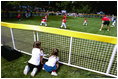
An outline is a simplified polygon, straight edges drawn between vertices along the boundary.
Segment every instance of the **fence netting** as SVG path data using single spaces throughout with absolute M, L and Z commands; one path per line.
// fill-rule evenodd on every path
M 110 74 L 117 75 L 117 53 L 116 53 L 113 63 L 112 68 L 111 66 Z
M 1 27 L 2 31 L 1 29 L 1 44 L 8 45 L 11 47 L 13 47 L 11 36 L 10 29 L 6 27 Z
M 31 53 L 31 52 L 33 45 L 34 40 L 33 35 L 33 31 L 24 30 L 14 29 L 13 28 L 15 42 L 16 48 L 23 51 Z
M 107 43 L 96 41 L 91 40 L 74 38 L 73 41 L 72 49 L 71 64 L 77 65 L 83 67 L 94 70 L 102 72 L 106 72 L 109 62 L 110 58 L 111 57 L 114 46 L 113 44 Z
M 42 45 L 43 49 L 44 47 L 44 52 L 49 55 L 51 54 L 49 53 L 51 53 L 53 48 L 58 48 L 60 52 L 59 54 L 60 56 L 60 61 L 67 63 L 68 62 L 69 52 L 70 38 L 70 37 L 63 36 L 59 35 L 52 34 L 41 32 L 37 33 L 39 34 L 39 40 L 41 41 Z
M 70 60 L 70 64 L 73 65 L 82 67 L 93 70 L 101 72 L 106 73 L 109 63 L 113 50 L 115 45 L 110 43 L 108 43 L 92 40 L 85 39 L 79 38 L 74 38 L 73 36 L 72 40 L 71 53 Z M 42 48 L 44 49 L 44 53 L 48 56 L 49 56 L 53 48 L 58 48 L 60 52 L 59 53 L 59 57 L 61 62 L 68 63 L 69 58 L 70 46 L 70 41 L 71 37 L 65 36 L 54 34 L 47 33 L 43 32 L 37 32 L 39 37 L 39 39 L 41 42 Z M 23 51 L 31 53 L 32 47 L 32 45 L 34 41 L 33 35 L 33 31 L 24 30 L 14 29 L 13 30 L 14 36 L 16 48 Z M 1 38 L 2 42 L 0 43 L 6 44 L 12 46 L 12 42 L 9 28 L 5 27 L 1 27 Z M 115 54 L 115 56 L 110 72 L 110 74 L 115 75 L 117 75 L 117 54 Z
M 91 40 L 77 38 L 73 38 L 72 43 L 71 56 L 70 61 L 71 59 L 70 64 L 86 68 L 102 72 L 106 73 L 109 63 L 113 50 L 115 45 L 113 44 L 102 42 Z M 39 39 L 42 43 L 42 47 L 44 48 L 46 53 L 49 54 L 51 53 L 51 49 L 54 48 L 58 48 L 60 51 L 59 55 L 60 57 L 60 61 L 67 63 L 68 63 L 69 57 L 70 38 L 70 37 L 63 36 L 59 35 L 51 34 L 47 33 L 39 32 Z M 117 58 L 115 54 L 115 57 L 110 73 L 114 75 L 117 75 Z

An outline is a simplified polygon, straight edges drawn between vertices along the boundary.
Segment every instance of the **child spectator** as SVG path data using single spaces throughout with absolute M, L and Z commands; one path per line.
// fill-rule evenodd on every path
M 20 22 L 21 19 L 21 15 L 22 14 L 18 13 L 17 18 Z
M 109 25 L 110 23 L 110 19 L 108 17 L 104 16 L 102 19 L 102 23 L 100 29 L 99 28 L 100 32 L 104 26 L 105 25 L 107 25 L 107 31 L 111 30 L 110 29 Z
M 83 24 L 84 25 L 88 26 L 86 25 L 88 25 L 87 20 L 85 17 Z
M 41 42 L 37 41 L 38 42 L 34 42 L 32 51 L 32 55 L 29 61 L 28 60 L 28 65 L 26 65 L 24 71 L 23 70 L 24 75 L 27 75 L 30 70 L 32 70 L 31 75 L 31 76 L 35 76 L 35 75 L 40 68 L 42 66 L 40 65 L 44 63 L 42 62 L 43 60 L 43 51 L 41 49 Z
M 43 25 L 43 23 L 46 27 L 47 25 L 46 21 L 47 21 L 45 17 L 44 16 L 40 24 L 41 25 Z
M 44 65 L 44 68 L 43 69 L 48 72 L 51 72 L 51 75 L 57 76 L 57 75 L 56 71 L 59 66 L 58 62 L 59 60 L 58 54 L 59 50 L 57 49 L 53 49 L 51 55 L 48 60 Z
M 62 28 L 63 26 L 66 30 L 66 19 L 62 19 L 62 23 L 60 27 Z

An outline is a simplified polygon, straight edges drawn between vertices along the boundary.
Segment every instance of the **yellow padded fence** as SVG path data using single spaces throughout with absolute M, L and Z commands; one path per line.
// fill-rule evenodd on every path
M 112 43 L 113 44 L 117 44 L 117 37 L 109 36 L 94 34 L 89 33 L 74 31 L 68 30 L 55 28 L 49 27 L 40 26 L 34 25 L 21 24 L 11 23 L 5 22 L 1 22 L 1 26 L 9 27 L 10 28 L 19 29 L 28 30 L 37 31 L 49 33 L 57 34 L 71 37 L 80 38 L 92 40 L 103 42 Z

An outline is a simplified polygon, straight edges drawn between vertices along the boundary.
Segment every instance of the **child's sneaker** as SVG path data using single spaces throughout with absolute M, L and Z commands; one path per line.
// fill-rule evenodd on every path
M 42 70 L 45 70 L 43 66 Z
M 51 75 L 56 76 L 57 76 L 57 73 L 56 72 L 52 72 Z
M 25 67 L 25 68 L 23 72 L 24 75 L 28 75 L 26 74 L 28 73 L 30 69 L 28 65 L 26 66 Z
M 36 69 L 35 67 L 31 73 L 31 75 L 33 78 L 38 70 L 37 67 Z

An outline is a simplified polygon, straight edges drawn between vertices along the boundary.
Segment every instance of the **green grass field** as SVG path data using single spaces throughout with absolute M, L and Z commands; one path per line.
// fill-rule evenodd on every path
M 94 41 L 84 40 L 86 42 L 83 42 L 83 39 L 77 40 L 79 39 L 74 38 L 72 52 L 73 50 L 72 57 L 72 64 L 77 65 L 83 66 L 87 68 L 92 67 L 93 67 L 94 71 L 96 69 L 94 65 L 99 65 L 100 62 L 101 63 L 100 66 L 95 66 L 97 67 L 104 72 L 106 71 L 106 68 L 108 63 L 111 53 L 113 45 L 110 46 L 110 44 L 104 43 L 102 44 L 100 41 L 99 43 Z M 45 53 L 47 53 L 49 54 L 51 49 L 54 48 L 59 48 L 60 52 L 60 60 L 67 63 L 68 62 L 69 48 L 69 37 L 44 33 L 39 32 L 39 36 L 42 43 L 42 47 L 44 48 Z M 100 32 L 99 29 L 101 22 L 100 18 L 88 18 L 88 26 L 84 26 L 82 25 L 84 18 L 80 18 L 68 17 L 67 24 L 67 29 L 91 33 L 98 34 L 113 36 L 117 36 L 117 32 L 116 27 L 112 27 L 110 31 L 109 32 L 104 29 L 104 30 Z M 71 67 L 65 65 L 61 65 L 60 70 L 59 68 L 58 75 L 60 75 L 56 77 L 52 76 L 48 73 L 42 70 L 34 77 L 39 78 L 110 78 L 110 77 L 87 71 Z M 29 58 L 29 56 L 23 55 L 22 57 L 18 59 L 11 62 L 9 62 L 2 58 L 1 67 L 2 71 L 1 73 L 1 77 L 8 78 L 23 78 L 30 77 L 30 75 L 26 76 L 24 76 L 22 72 L 24 67 L 27 64 L 23 62 L 26 62 Z M 16 30 L 15 28 L 14 33 L 14 35 L 16 44 L 16 48 L 19 49 L 23 50 L 30 53 L 32 48 L 33 39 L 33 35 L 32 31 Z M 16 20 L 18 19 L 12 19 L 4 20 L 2 21 L 16 23 L 30 24 L 35 25 L 39 25 L 41 20 L 40 17 L 34 17 L 27 19 L 23 19 L 20 21 Z M 49 16 L 48 21 L 48 27 L 54 27 L 59 28 L 59 27 L 61 24 L 61 20 L 62 16 Z M 10 37 L 9 30 L 8 28 L 1 27 L 4 29 L 6 36 L 7 40 Z M 106 53 L 106 50 L 100 48 L 104 48 L 105 45 L 108 45 L 108 48 L 111 47 L 108 53 Z M 6 43 L 9 45 L 12 46 L 10 41 Z M 96 45 L 96 43 L 100 46 L 98 47 L 97 45 L 97 49 L 95 49 Z M 89 48 L 89 51 L 91 51 L 91 53 L 85 51 Z M 22 64 L 19 68 L 19 63 Z M 96 42 L 94 43 L 92 45 L 92 42 Z M 103 57 L 103 53 L 104 55 L 106 57 Z M 96 58 L 99 60 L 98 62 L 96 59 Z M 104 52 L 100 51 L 103 50 L 104 50 Z M 90 47 L 93 46 L 93 48 Z M 107 57 L 107 59 L 104 58 Z M 114 67 L 113 67 L 114 69 L 116 68 Z M 8 70 L 9 68 L 10 70 L 10 71 Z M 81 48 L 81 53 L 80 51 Z M 96 63 L 91 63 L 94 62 Z M 102 66 L 105 65 L 104 67 Z M 11 74 L 14 73 L 16 74 Z M 98 53 L 99 51 L 99 55 Z M 13 72 L 12 70 L 13 68 Z M 82 48 L 83 47 L 85 48 Z M 88 58 L 90 59 L 87 59 Z M 94 59 L 96 60 L 93 60 Z M 89 64 L 91 65 L 88 65 Z M 66 73 L 68 74 L 65 74 Z
M 112 78 L 104 75 L 103 75 L 91 72 L 76 68 L 67 66 L 65 65 L 60 65 L 60 69 L 59 67 L 57 74 L 58 72 L 58 76 L 57 77 L 49 75 L 51 74 L 47 72 L 46 72 L 43 70 L 42 70 L 35 75 L 37 76 L 33 77 L 34 78 Z M 30 56 L 26 55 L 24 55 L 18 59 L 14 60 L 9 62 L 3 58 L 1 58 L 1 78 L 32 78 L 30 75 L 30 72 L 27 76 L 23 75 L 23 70 L 26 64 L 27 60 L 29 60 Z
M 99 29 L 101 25 L 101 18 L 87 18 L 88 20 L 88 26 L 84 26 L 82 25 L 84 20 L 84 18 L 77 17 L 77 18 L 69 16 L 67 18 L 67 23 L 66 23 L 67 25 L 67 29 L 72 30 L 83 32 L 91 33 L 96 34 L 104 35 L 111 36 L 117 36 L 117 28 L 115 27 L 111 27 L 111 30 L 109 31 L 106 30 L 106 27 L 103 27 L 105 28 L 101 31 L 99 31 Z M 42 16 L 40 17 L 41 16 L 38 16 L 34 17 L 25 19 L 21 19 L 21 21 L 19 21 L 16 19 L 11 19 L 13 20 L 9 19 L 5 20 L 5 19 L 1 21 L 16 23 L 29 24 L 35 25 L 39 25 L 41 21 Z M 48 19 L 48 23 L 47 21 L 48 27 L 54 27 L 59 28 L 61 25 L 62 16 L 49 16 Z

